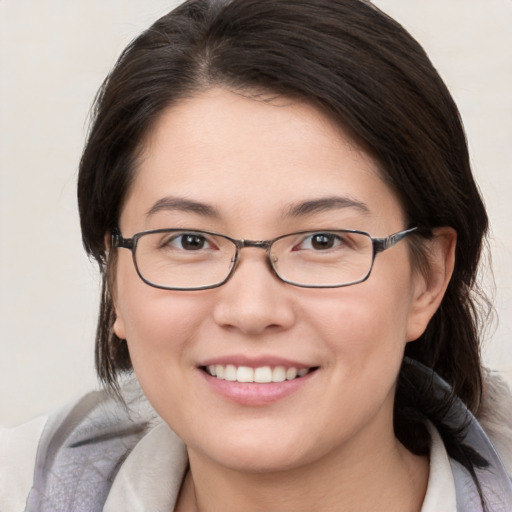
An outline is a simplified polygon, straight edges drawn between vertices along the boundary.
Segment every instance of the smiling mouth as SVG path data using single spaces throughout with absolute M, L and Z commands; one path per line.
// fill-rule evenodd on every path
M 235 382 L 244 383 L 277 383 L 301 378 L 317 369 L 319 367 L 303 368 L 277 366 L 273 367 L 269 366 L 265 366 L 254 368 L 246 366 L 224 365 L 217 364 L 201 367 L 207 374 L 218 379 Z

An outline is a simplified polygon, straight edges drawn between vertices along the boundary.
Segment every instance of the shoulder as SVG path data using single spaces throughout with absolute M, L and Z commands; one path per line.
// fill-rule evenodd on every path
M 32 485 L 36 456 L 41 436 L 48 419 L 48 416 L 40 417 L 20 426 L 13 428 L 0 428 L 0 510 L 8 512 L 24 511 L 27 497 Z
M 85 510 L 95 510 L 104 503 L 114 479 L 122 462 L 151 427 L 152 423 L 158 419 L 146 400 L 136 381 L 133 379 L 124 383 L 122 390 L 123 401 L 104 391 L 95 391 L 87 394 L 67 408 L 49 418 L 41 437 L 37 455 L 33 483 L 27 502 L 28 510 L 40 511 L 45 510 L 61 510 L 63 503 L 65 509 L 74 509 L 78 503 Z
M 495 447 L 509 475 L 512 476 L 512 394 L 509 387 L 505 381 L 498 373 L 488 370 L 484 371 L 484 390 L 481 405 L 477 415 L 478 420 Z
M 50 415 L 12 429 L 0 430 L 0 510 L 10 512 L 29 510 L 55 510 L 53 500 L 57 499 L 51 489 L 59 489 L 58 495 L 65 496 L 74 502 L 85 502 L 93 496 L 106 495 L 119 464 L 141 438 L 156 419 L 156 415 L 144 398 L 136 381 L 126 381 L 122 388 L 123 402 L 103 391 L 93 391 L 68 404 Z M 79 483 L 71 475 L 80 475 Z

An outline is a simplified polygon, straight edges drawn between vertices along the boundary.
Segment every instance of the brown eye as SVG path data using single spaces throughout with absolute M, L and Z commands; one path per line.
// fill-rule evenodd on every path
M 181 235 L 180 240 L 182 248 L 186 250 L 195 251 L 204 248 L 206 241 L 204 237 L 198 235 L 192 234 Z
M 326 232 L 319 232 L 315 233 L 311 233 L 300 241 L 294 248 L 295 251 L 307 251 L 320 252 L 338 248 L 344 245 L 344 240 L 337 234 Z
M 161 243 L 162 249 L 164 247 L 176 250 L 189 251 L 198 251 L 210 248 L 211 246 L 206 237 L 197 233 L 179 233 L 167 239 Z
M 330 234 L 319 233 L 311 236 L 311 247 L 316 250 L 323 250 L 330 249 L 335 246 L 337 236 L 336 238 L 334 235 Z

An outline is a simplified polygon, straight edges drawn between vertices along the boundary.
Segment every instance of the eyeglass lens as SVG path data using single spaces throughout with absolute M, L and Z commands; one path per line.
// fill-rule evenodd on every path
M 226 236 L 199 231 L 182 231 L 144 232 L 138 237 L 134 253 L 136 266 L 142 278 L 148 283 L 158 287 L 174 289 L 194 289 L 215 286 L 225 281 L 232 271 L 236 261 L 237 253 L 237 243 Z M 317 231 L 285 235 L 274 240 L 267 251 L 271 265 L 280 279 L 302 286 L 341 286 L 361 281 L 369 274 L 373 260 L 373 247 L 371 237 L 363 233 L 344 231 Z

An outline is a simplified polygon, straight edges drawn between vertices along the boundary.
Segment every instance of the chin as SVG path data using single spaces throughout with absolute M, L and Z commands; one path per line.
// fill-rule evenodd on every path
M 295 469 L 307 463 L 296 453 L 277 453 L 273 451 L 258 449 L 253 446 L 247 450 L 238 450 L 230 454 L 223 454 L 215 460 L 217 464 L 236 472 L 245 473 L 255 473 L 270 474 Z
M 201 446 L 195 447 L 189 446 L 189 452 L 200 453 L 202 457 L 207 457 L 216 464 L 238 472 L 271 473 L 289 470 L 311 462 L 304 445 L 304 436 L 293 442 L 292 436 L 279 435 L 275 434 L 271 436 L 255 436 L 251 434 L 232 434 L 223 437 L 222 441 L 209 442 L 205 438 L 203 446 L 208 447 L 205 451 Z

